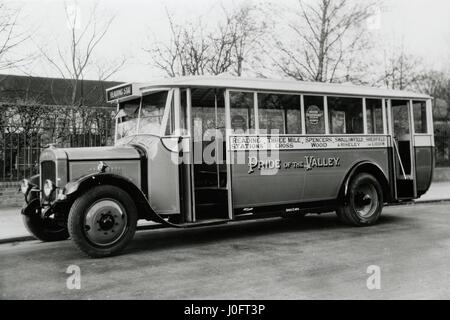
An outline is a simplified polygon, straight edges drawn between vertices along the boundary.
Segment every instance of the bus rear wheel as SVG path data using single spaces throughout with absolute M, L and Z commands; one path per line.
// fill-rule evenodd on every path
M 339 206 L 337 210 L 337 215 L 344 223 L 359 227 L 371 226 L 377 223 L 381 214 L 383 207 L 383 194 L 381 186 L 377 179 L 369 173 L 360 173 L 351 180 L 344 203 Z
M 118 254 L 133 238 L 136 230 L 138 215 L 136 206 L 129 194 L 120 188 L 109 185 L 102 185 L 89 190 L 79 197 L 72 206 L 69 214 L 68 223 L 69 232 L 71 236 L 78 248 L 89 256 L 95 258 L 99 258 L 111 256 Z

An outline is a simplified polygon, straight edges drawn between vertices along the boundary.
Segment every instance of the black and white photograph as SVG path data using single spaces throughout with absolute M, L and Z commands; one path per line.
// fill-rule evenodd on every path
M 293 307 L 295 303 L 314 300 L 450 300 L 450 0 L 0 0 L 0 300 L 148 300 L 154 309 L 169 310 L 175 318 L 263 318 L 280 310 L 278 303 Z

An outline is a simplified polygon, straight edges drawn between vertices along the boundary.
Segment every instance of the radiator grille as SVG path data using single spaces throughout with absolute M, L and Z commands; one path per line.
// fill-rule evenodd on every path
M 46 180 L 50 180 L 54 183 L 56 183 L 56 166 L 54 161 L 45 161 L 41 162 L 41 173 L 40 171 L 41 177 L 41 190 L 43 190 L 43 186 Z

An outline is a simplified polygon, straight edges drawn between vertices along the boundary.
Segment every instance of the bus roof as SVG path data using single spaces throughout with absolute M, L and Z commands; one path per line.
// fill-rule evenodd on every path
M 187 77 L 167 78 L 153 81 L 143 84 L 134 84 L 142 93 L 148 90 L 167 87 L 200 87 L 223 88 L 241 90 L 247 90 L 283 92 L 292 92 L 331 95 L 341 95 L 390 98 L 425 99 L 431 99 L 430 95 L 398 90 L 393 90 L 347 84 L 341 84 L 299 81 L 250 78 L 215 76 L 191 76 Z M 115 88 L 109 89 L 114 90 Z

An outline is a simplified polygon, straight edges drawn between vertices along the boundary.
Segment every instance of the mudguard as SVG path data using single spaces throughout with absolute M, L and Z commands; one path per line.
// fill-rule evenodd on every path
M 169 222 L 159 215 L 152 209 L 146 196 L 141 189 L 134 184 L 131 180 L 119 175 L 111 173 L 94 173 L 82 177 L 67 184 L 64 189 L 64 194 L 67 198 L 67 200 L 71 205 L 79 195 L 93 187 L 107 184 L 116 186 L 126 191 L 134 200 L 137 206 L 139 214 L 139 218 L 147 219 L 168 226 L 168 227 L 179 228 L 180 226 Z
M 371 174 L 378 180 L 382 187 L 384 200 L 386 202 L 392 200 L 392 192 L 389 186 L 388 178 L 385 175 L 383 171 L 378 164 L 370 161 L 363 161 L 356 164 L 347 174 L 345 178 L 339 194 L 339 199 L 347 199 L 348 191 L 350 182 L 353 177 L 357 174 L 362 172 L 366 172 Z

